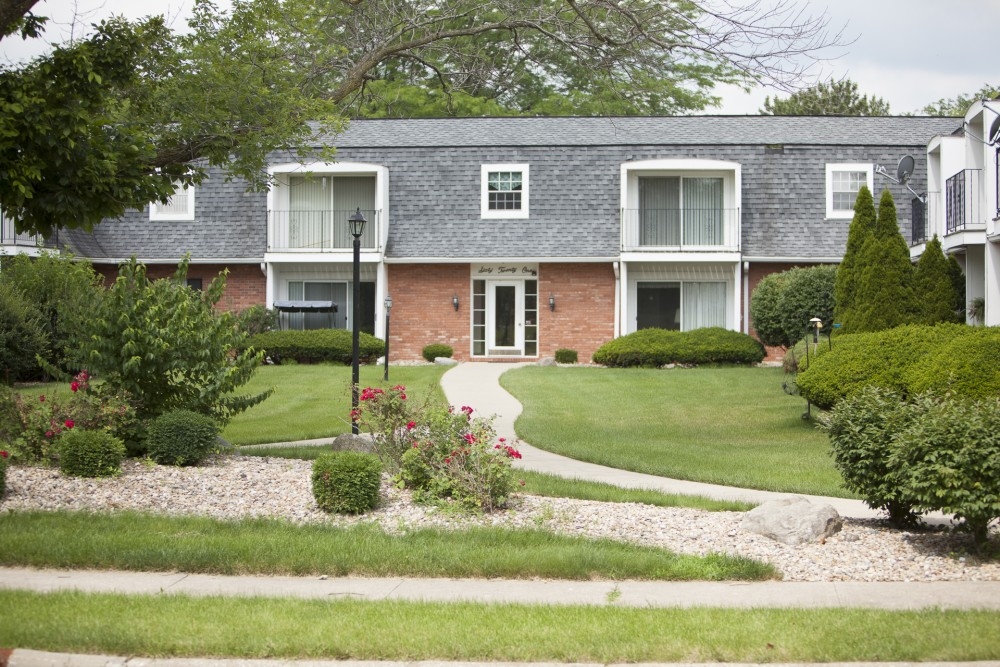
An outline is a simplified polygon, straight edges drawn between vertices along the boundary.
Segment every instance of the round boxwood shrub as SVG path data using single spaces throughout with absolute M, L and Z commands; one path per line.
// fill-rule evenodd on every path
M 164 413 L 151 422 L 148 430 L 146 443 L 149 456 L 158 463 L 165 465 L 187 466 L 199 463 L 211 454 L 218 451 L 218 425 L 211 417 L 188 410 L 175 410 Z
M 264 351 L 266 357 L 278 365 L 286 360 L 307 364 L 326 362 L 352 364 L 353 344 L 352 331 L 341 329 L 315 329 L 305 330 L 268 331 L 251 336 L 247 341 L 247 346 Z M 364 332 L 359 333 L 359 360 L 363 363 L 371 363 L 384 353 L 385 346 L 384 341 Z
M 80 477 L 108 477 L 120 474 L 122 462 L 127 452 L 123 442 L 106 431 L 100 430 L 88 431 L 80 429 L 70 429 L 63 432 L 59 440 L 59 470 L 66 475 Z
M 930 390 L 947 391 L 970 398 L 986 398 L 1000 394 L 1000 366 L 998 362 L 1000 343 L 1000 329 L 973 327 L 961 324 L 948 323 L 935 325 L 908 325 L 884 331 L 834 336 L 833 350 L 812 357 L 808 366 L 804 368 L 800 357 L 800 372 L 796 380 L 801 395 L 821 409 L 830 409 L 840 400 L 855 395 L 866 386 L 876 386 L 895 391 L 905 398 Z
M 311 479 L 313 495 L 320 509 L 328 513 L 357 514 L 373 509 L 378 506 L 381 481 L 382 465 L 378 458 L 372 454 L 350 451 L 340 451 L 321 454 L 313 463 Z
M 557 363 L 566 364 L 575 364 L 578 360 L 578 353 L 576 350 L 568 349 L 558 349 L 555 353 L 554 358 Z
M 453 354 L 453 348 L 446 344 L 439 344 L 430 344 L 424 347 L 422 351 L 422 355 L 425 360 L 432 362 L 439 357 L 451 358 Z
M 686 332 L 653 328 L 643 329 L 606 343 L 593 354 L 593 362 L 614 367 L 658 367 L 669 364 L 756 364 L 763 360 L 766 353 L 762 343 L 748 335 L 718 327 L 710 327 Z

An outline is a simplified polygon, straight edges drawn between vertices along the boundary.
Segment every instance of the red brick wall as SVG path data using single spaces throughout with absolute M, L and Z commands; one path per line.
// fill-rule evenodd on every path
M 390 324 L 390 358 L 400 360 L 419 360 L 424 346 L 433 343 L 444 343 L 453 347 L 455 360 L 468 360 L 470 356 L 471 313 L 470 309 L 471 289 L 469 264 L 408 265 L 402 264 L 388 266 L 388 291 L 393 301 Z M 457 313 L 452 304 L 453 294 L 458 296 L 460 305 Z
M 581 364 L 589 362 L 595 350 L 614 337 L 615 300 L 615 280 L 612 264 L 544 264 L 539 266 L 539 352 L 542 357 L 553 356 L 557 349 L 564 348 L 577 350 Z M 548 303 L 550 294 L 555 297 L 556 307 L 554 312 L 550 310 Z
M 219 309 L 237 312 L 257 304 L 264 305 L 266 298 L 266 282 L 265 277 L 258 264 L 239 264 L 228 266 L 229 271 L 224 292 L 218 305 Z M 189 265 L 188 279 L 201 278 L 204 288 L 227 266 L 221 265 Z M 151 279 L 170 278 L 176 271 L 176 265 L 153 264 L 146 267 L 147 276 Z M 117 277 L 117 266 L 107 265 L 94 265 L 96 272 L 104 276 L 105 285 L 111 285 Z

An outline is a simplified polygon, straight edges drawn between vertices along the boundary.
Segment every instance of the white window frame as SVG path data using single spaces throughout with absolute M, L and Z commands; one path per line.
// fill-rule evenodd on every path
M 481 164 L 481 219 L 529 219 L 530 190 L 529 185 L 529 164 L 523 163 L 516 164 Z M 489 208 L 489 190 L 488 186 L 489 176 L 493 172 L 520 172 L 522 177 L 521 192 L 521 209 L 514 209 L 494 210 Z
M 193 221 L 195 218 L 195 186 L 189 186 L 182 188 L 187 194 L 187 207 L 182 211 L 162 211 L 156 202 L 151 202 L 149 206 L 149 219 L 152 221 Z
M 874 167 L 873 163 L 831 163 L 826 165 L 826 218 L 831 219 L 851 219 L 854 215 L 853 208 L 845 210 L 834 209 L 833 204 L 833 177 L 835 173 L 848 172 L 864 172 L 866 176 L 866 184 L 869 190 L 873 192 L 873 181 Z

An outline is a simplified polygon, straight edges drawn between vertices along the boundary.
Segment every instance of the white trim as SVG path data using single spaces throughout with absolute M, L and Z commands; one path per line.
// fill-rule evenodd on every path
M 481 164 L 481 219 L 528 219 L 530 210 L 529 163 L 502 163 L 500 164 Z M 516 210 L 493 210 L 489 208 L 489 196 L 488 181 L 490 172 L 520 172 L 522 177 L 521 188 L 521 208 Z
M 151 202 L 149 206 L 149 221 L 193 221 L 195 218 L 195 191 L 196 189 L 194 185 L 181 188 L 181 190 L 187 193 L 187 206 L 184 211 L 172 212 L 163 212 L 159 210 L 157 202 Z M 172 201 L 173 196 L 169 197 Z
M 508 258 L 493 256 L 486 256 L 466 258 L 442 257 L 414 257 L 384 258 L 385 263 L 390 264 L 493 264 L 505 262 L 551 264 L 568 263 L 601 264 L 613 263 L 621 260 L 619 255 L 604 257 L 530 257 Z
M 834 173 L 845 172 L 866 172 L 866 184 L 870 192 L 874 192 L 873 182 L 874 168 L 873 163 L 826 163 L 825 190 L 826 212 L 826 219 L 850 219 L 854 217 L 853 204 L 850 210 L 833 210 L 833 190 L 832 177 Z
M 760 256 L 743 256 L 743 261 L 754 263 L 784 263 L 839 264 L 842 260 L 842 256 L 818 257 L 800 257 L 792 256 L 782 257 Z

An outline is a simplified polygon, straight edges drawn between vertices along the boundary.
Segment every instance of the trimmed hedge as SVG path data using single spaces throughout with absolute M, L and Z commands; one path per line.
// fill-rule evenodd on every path
M 352 363 L 352 331 L 344 329 L 315 329 L 307 330 L 268 331 L 251 336 L 246 344 L 258 350 L 263 350 L 273 363 L 280 364 L 284 359 L 306 364 L 328 362 L 348 364 Z M 359 336 L 359 358 L 362 363 L 369 363 L 374 361 L 384 353 L 385 346 L 384 341 L 362 331 Z
M 983 399 L 1000 395 L 1000 328 L 987 328 L 948 323 L 933 326 L 909 325 L 885 331 L 834 336 L 833 350 L 812 358 L 808 367 L 803 368 L 803 359 L 799 359 L 801 371 L 795 380 L 801 395 L 821 409 L 830 409 L 841 399 L 857 395 L 864 387 L 875 386 L 896 392 L 906 398 L 928 390 L 951 391 L 960 396 Z
M 712 327 L 683 332 L 653 328 L 643 329 L 606 343 L 593 354 L 593 362 L 612 367 L 658 367 L 668 364 L 756 364 L 764 359 L 766 352 L 762 344 L 748 335 L 718 327 Z
M 578 352 L 575 350 L 563 348 L 555 351 L 554 359 L 557 363 L 564 364 L 576 364 L 578 361 Z
M 380 496 L 382 465 L 376 455 L 351 451 L 338 451 L 321 454 L 313 463 L 311 478 L 313 495 L 320 509 L 328 513 L 359 514 L 374 509 L 378 504 Z
M 451 358 L 454 352 L 452 347 L 446 344 L 439 344 L 430 344 L 424 347 L 422 351 L 423 358 L 427 361 L 432 362 L 438 357 Z
M 175 410 L 164 413 L 150 423 L 146 443 L 149 455 L 155 461 L 163 465 L 185 466 L 198 464 L 208 456 L 218 451 L 219 445 L 217 436 L 219 429 L 217 423 L 209 416 L 186 410 Z
M 71 429 L 63 432 L 59 440 L 59 466 L 62 473 L 69 476 L 86 477 L 106 477 L 117 476 L 121 471 L 121 464 L 126 455 L 126 449 L 123 442 L 104 430 L 87 431 L 80 429 Z

